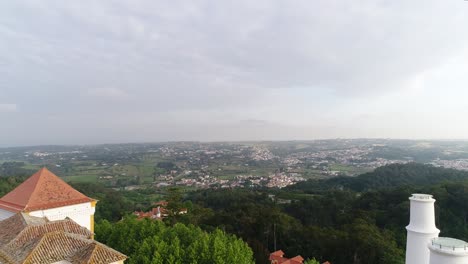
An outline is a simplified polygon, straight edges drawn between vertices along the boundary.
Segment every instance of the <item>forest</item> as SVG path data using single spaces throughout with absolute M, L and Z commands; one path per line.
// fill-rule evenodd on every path
M 211 189 L 187 192 L 172 187 L 165 198 L 174 208 L 183 207 L 190 209 L 186 215 L 172 215 L 163 222 L 135 220 L 131 213 L 135 210 L 146 210 L 151 208 L 155 190 L 119 191 L 88 183 L 72 184 L 80 191 L 99 200 L 96 215 L 96 238 L 130 256 L 129 263 L 192 263 L 261 263 L 268 263 L 268 254 L 281 248 L 289 257 L 300 255 L 312 262 L 313 257 L 320 262 L 329 261 L 334 264 L 371 264 L 375 263 L 390 264 L 404 263 L 404 253 L 406 238 L 405 228 L 409 220 L 409 197 L 414 193 L 432 193 L 436 200 L 436 222 L 442 236 L 448 236 L 468 241 L 468 173 L 426 165 L 410 163 L 390 165 L 356 177 L 303 182 L 284 189 L 243 188 L 233 189 Z M 0 196 L 22 182 L 22 177 L 0 177 Z M 207 253 L 195 261 L 194 251 Z M 241 253 L 246 258 L 235 259 Z

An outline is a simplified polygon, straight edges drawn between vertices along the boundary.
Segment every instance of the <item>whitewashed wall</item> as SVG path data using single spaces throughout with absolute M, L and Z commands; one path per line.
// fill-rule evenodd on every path
M 80 225 L 90 230 L 91 230 L 91 215 L 94 215 L 95 211 L 95 208 L 91 206 L 91 202 L 80 204 L 74 205 L 42 210 L 35 211 L 28 213 L 32 216 L 41 217 L 46 217 L 52 221 L 58 220 L 62 220 L 68 217 Z

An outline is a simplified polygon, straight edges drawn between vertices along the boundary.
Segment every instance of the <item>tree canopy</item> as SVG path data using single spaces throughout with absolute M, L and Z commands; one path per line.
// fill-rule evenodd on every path
M 129 256 L 128 264 L 152 264 L 156 263 L 161 264 L 191 263 L 206 264 L 245 263 L 253 264 L 253 252 L 246 243 L 234 236 L 217 229 L 212 232 L 205 232 L 201 228 L 190 225 L 185 225 L 180 223 L 170 226 L 160 221 L 149 220 L 147 219 L 138 220 L 132 217 L 127 217 L 123 220 L 113 224 L 106 220 L 101 222 L 96 225 L 96 239 L 116 249 Z

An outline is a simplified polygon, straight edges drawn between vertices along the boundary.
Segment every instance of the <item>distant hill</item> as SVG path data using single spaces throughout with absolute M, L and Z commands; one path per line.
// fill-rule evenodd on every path
M 415 163 L 409 163 L 407 164 L 394 164 L 380 167 L 371 172 L 360 175 L 356 177 L 348 177 L 342 176 L 324 180 L 311 180 L 290 186 L 288 189 L 293 190 L 301 190 L 305 192 L 316 192 L 333 189 L 346 189 L 360 192 L 365 191 L 404 186 L 421 186 L 437 184 L 448 181 L 463 181 L 468 180 L 468 172 L 438 167 L 435 167 L 431 165 Z

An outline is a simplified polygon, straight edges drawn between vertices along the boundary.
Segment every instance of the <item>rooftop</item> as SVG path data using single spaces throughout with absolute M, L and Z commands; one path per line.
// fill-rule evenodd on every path
M 19 211 L 29 212 L 37 210 L 47 209 L 95 201 L 74 189 L 57 176 L 51 172 L 46 168 L 42 168 L 12 191 L 0 198 L 0 209 L 7 210 L 13 212 L 21 212 Z
M 423 201 L 428 201 L 426 202 L 434 201 L 433 196 L 428 194 L 422 194 L 414 193 L 416 194 L 412 194 L 412 197 L 411 195 L 410 200 Z
M 79 225 L 69 218 L 57 221 L 50 221 L 46 218 L 33 217 L 23 213 L 18 213 L 13 216 L 0 222 L 0 263 L 9 264 L 16 263 L 50 263 L 65 260 L 75 263 L 100 263 L 104 264 L 111 263 L 126 259 L 126 256 L 106 246 L 91 239 L 91 234 L 89 230 Z
M 462 240 L 451 238 L 443 237 L 440 237 L 432 239 L 431 244 L 429 245 L 431 249 L 437 250 L 440 251 L 447 253 L 453 253 L 458 254 L 456 253 L 468 254 L 468 243 Z

